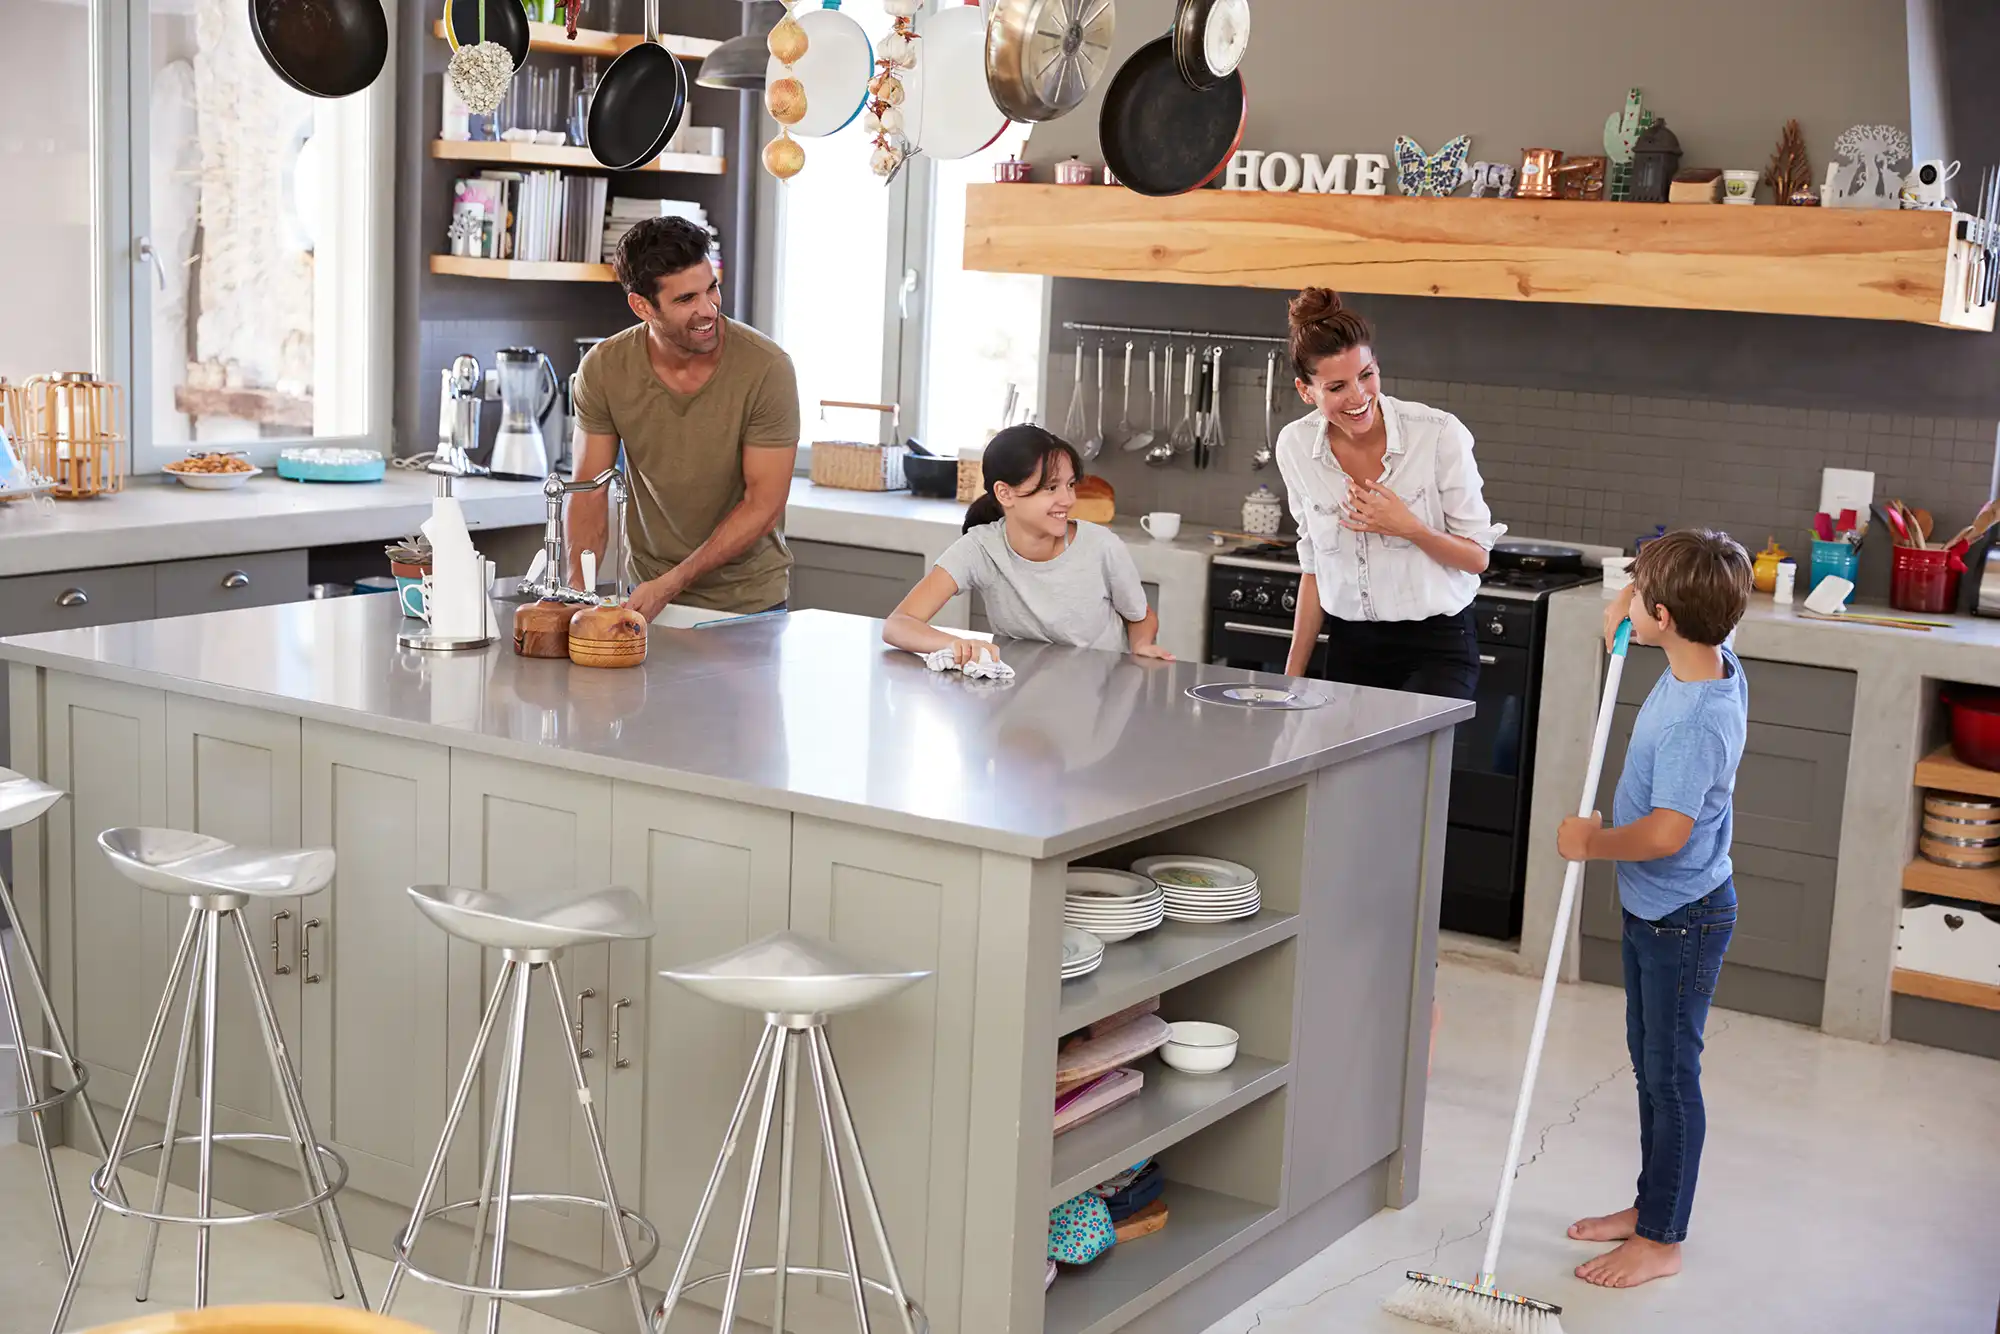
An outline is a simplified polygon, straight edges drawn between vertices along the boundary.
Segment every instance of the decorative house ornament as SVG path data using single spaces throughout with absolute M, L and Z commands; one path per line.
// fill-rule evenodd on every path
M 1652 117 L 1643 107 L 1640 88 L 1630 88 L 1624 107 L 1607 118 L 1604 135 L 1604 145 L 1609 162 L 1608 185 L 1608 198 L 1622 203 L 1630 198 L 1630 182 L 1634 151 L 1639 137 L 1652 124 Z
M 1380 154 L 1335 154 L 1325 159 L 1316 154 L 1295 155 L 1290 153 L 1247 150 L 1236 153 L 1226 170 L 1222 189 L 1236 191 L 1377 196 L 1385 194 L 1390 157 Z
M 1471 197 L 1476 198 L 1491 196 L 1499 198 L 1511 198 L 1514 194 L 1514 168 L 1508 164 L 1480 161 L 1470 167 Z
M 1910 136 L 1896 126 L 1854 126 L 1838 137 L 1833 148 L 1837 158 L 1830 166 L 1827 182 L 1830 205 L 1837 207 L 1881 209 L 1897 208 L 1911 150 Z
M 1680 142 L 1663 117 L 1655 120 L 1641 135 L 1635 146 L 1630 198 L 1635 202 L 1668 203 L 1672 178 L 1678 172 L 1682 155 Z
M 1401 194 L 1437 197 L 1451 196 L 1467 178 L 1465 163 L 1470 150 L 1471 136 L 1461 135 L 1450 140 L 1435 155 L 1427 155 L 1415 141 L 1406 136 L 1398 136 L 1393 144 L 1398 170 L 1398 185 Z
M 1523 149 L 1523 159 L 1515 192 L 1518 197 L 1544 199 L 1555 197 L 1553 171 L 1562 161 L 1561 151 L 1545 148 Z
M 1762 179 L 1772 187 L 1774 202 L 1783 205 L 1795 203 L 1802 191 L 1817 202 L 1813 189 L 1813 174 L 1798 121 L 1794 118 L 1785 123 L 1775 150 Z

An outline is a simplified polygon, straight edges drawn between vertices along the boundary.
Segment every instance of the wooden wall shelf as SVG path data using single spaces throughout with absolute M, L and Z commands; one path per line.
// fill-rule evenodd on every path
M 505 165 L 554 167 L 574 170 L 609 171 L 584 147 L 486 141 L 433 140 L 431 146 L 431 156 L 438 159 Z M 721 175 L 726 173 L 727 160 L 722 157 L 695 154 L 663 153 L 649 164 L 632 170 L 684 174 Z
M 1899 968 L 1892 972 L 1892 993 L 1991 1010 L 2000 1010 L 2000 986 Z
M 568 40 L 562 24 L 529 23 L 530 50 L 574 55 L 613 58 L 641 42 L 642 36 L 579 28 L 576 41 Z M 667 34 L 662 36 L 662 45 L 672 53 L 684 59 L 701 59 L 721 44 L 716 40 Z M 433 22 L 433 35 L 441 41 L 445 38 L 444 22 L 440 19 Z
M 2000 868 L 1958 868 L 1941 865 L 1919 857 L 1908 864 L 1902 878 L 1902 887 L 1905 891 L 1969 901 L 2000 905 Z
M 1084 278 L 1291 290 L 1314 283 L 1346 292 L 1768 313 L 1898 321 L 1991 332 L 1995 307 L 1966 310 L 1959 254 L 1973 248 L 1954 239 L 1956 215 L 1939 212 L 1311 195 L 1209 190 L 1158 200 L 1115 187 L 992 184 L 968 190 L 965 259 L 967 269 Z
M 1914 785 L 1925 789 L 1960 792 L 1976 795 L 2000 798 L 2000 772 L 1978 768 L 1964 763 L 1955 757 L 1947 744 L 1930 753 L 1915 766 Z
M 430 271 L 437 275 L 516 281 L 616 282 L 616 275 L 612 265 L 566 262 L 530 262 L 433 254 L 430 258 Z

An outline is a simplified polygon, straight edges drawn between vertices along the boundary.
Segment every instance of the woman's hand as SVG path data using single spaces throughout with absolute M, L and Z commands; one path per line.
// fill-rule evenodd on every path
M 996 647 L 988 642 L 954 638 L 951 646 L 955 667 L 962 668 L 973 662 L 982 660 L 998 663 L 1000 659 Z
M 1342 523 L 1349 530 L 1407 539 L 1414 539 L 1429 532 L 1428 526 L 1416 516 L 1395 492 L 1375 481 L 1357 479 L 1351 482 Z
M 1163 661 L 1170 663 L 1176 661 L 1175 656 L 1156 643 L 1150 643 L 1133 647 L 1131 651 L 1134 657 Z

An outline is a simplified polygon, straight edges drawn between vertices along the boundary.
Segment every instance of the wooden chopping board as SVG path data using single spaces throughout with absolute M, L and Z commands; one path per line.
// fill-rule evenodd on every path
M 1056 1091 L 1060 1093 L 1118 1067 L 1129 1065 L 1165 1044 L 1170 1034 L 1169 1025 L 1154 1015 L 1142 1015 L 1118 1029 L 1073 1044 L 1057 1054 Z
M 1114 1226 L 1117 1243 L 1122 1244 L 1164 1229 L 1169 1220 L 1169 1211 L 1166 1201 L 1162 1198 L 1155 1200 Z

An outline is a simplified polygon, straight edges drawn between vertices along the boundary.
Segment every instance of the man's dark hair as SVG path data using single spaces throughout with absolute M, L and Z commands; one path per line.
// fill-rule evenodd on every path
M 681 217 L 646 218 L 629 229 L 619 241 L 614 259 L 615 274 L 626 291 L 654 303 L 660 279 L 685 271 L 709 258 L 711 238 L 707 230 Z
M 1674 629 L 1690 642 L 1707 645 L 1721 645 L 1744 614 L 1752 582 L 1752 564 L 1743 547 L 1728 535 L 1717 531 L 1683 529 L 1645 543 L 1634 563 L 1631 576 L 1653 615 L 1663 605 L 1672 615 Z

